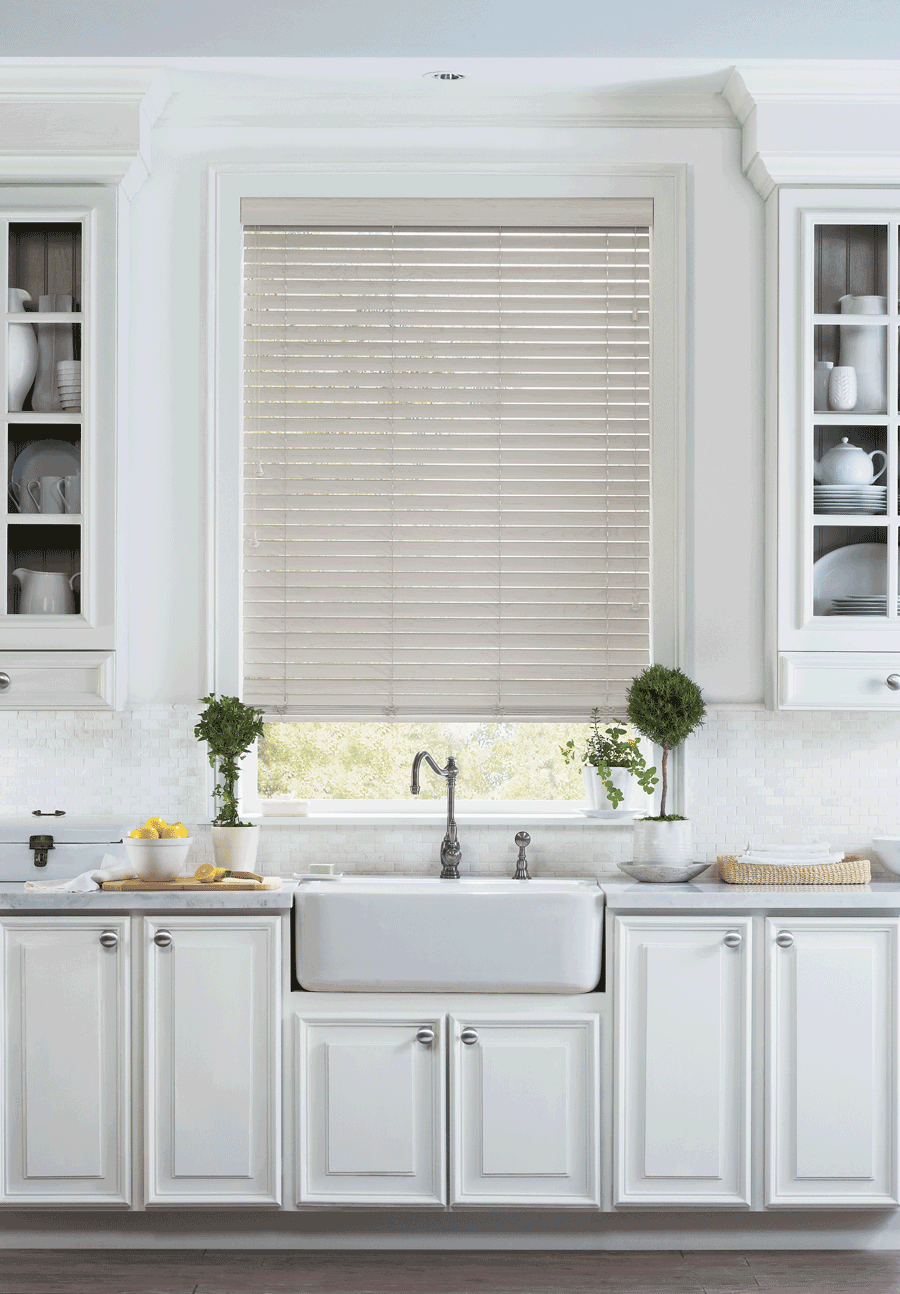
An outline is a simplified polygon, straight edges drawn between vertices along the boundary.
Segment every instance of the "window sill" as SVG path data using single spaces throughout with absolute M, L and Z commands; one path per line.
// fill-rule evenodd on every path
M 446 825 L 446 811 L 405 813 L 399 812 L 313 812 L 305 815 L 283 816 L 258 814 L 245 809 L 245 816 L 261 826 L 290 827 L 345 826 L 368 826 L 377 825 L 410 827 L 420 825 L 427 826 Z M 533 812 L 525 808 L 518 812 L 457 812 L 456 817 L 457 825 L 513 825 L 519 827 L 535 825 L 552 826 L 578 826 L 596 828 L 631 827 L 635 815 L 617 818 L 601 818 L 589 817 L 577 812 Z

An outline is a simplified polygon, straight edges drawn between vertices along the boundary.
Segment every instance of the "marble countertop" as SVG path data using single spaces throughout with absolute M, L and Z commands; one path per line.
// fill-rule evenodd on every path
M 204 892 L 192 891 L 164 892 L 114 892 L 94 891 L 87 893 L 42 893 L 35 891 L 25 891 L 22 883 L 0 885 L 0 914 L 46 912 L 50 913 L 71 912 L 84 915 L 95 913 L 228 911 L 273 912 L 288 911 L 292 906 L 295 889 L 294 881 L 286 881 L 279 890 L 255 892 Z
M 874 881 L 865 885 L 792 885 L 775 886 L 753 885 L 731 885 L 718 881 L 663 885 L 646 884 L 633 881 L 601 878 L 600 883 L 606 897 L 606 907 L 618 911 L 662 911 L 725 912 L 846 911 L 851 913 L 876 910 L 900 911 L 900 881 Z

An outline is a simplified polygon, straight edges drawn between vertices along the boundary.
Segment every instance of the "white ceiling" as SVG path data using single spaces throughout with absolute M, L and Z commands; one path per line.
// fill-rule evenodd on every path
M 411 59 L 410 76 L 432 66 L 455 65 L 461 60 L 708 59 L 721 66 L 748 59 L 900 59 L 900 7 L 895 0 L 399 0 L 397 0 L 0 0 L 0 58 L 200 58 Z M 556 84 L 570 84 L 567 74 Z

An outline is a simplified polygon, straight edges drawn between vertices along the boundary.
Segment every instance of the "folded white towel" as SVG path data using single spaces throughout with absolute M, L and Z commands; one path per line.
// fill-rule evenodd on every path
M 801 844 L 774 845 L 757 844 L 751 841 L 748 845 L 746 852 L 760 856 L 769 855 L 773 857 L 798 856 L 808 857 L 826 855 L 831 852 L 828 844 L 823 842 L 805 842 Z
M 781 855 L 775 856 L 759 853 L 748 852 L 740 856 L 740 862 L 766 867 L 791 866 L 820 866 L 831 863 L 842 862 L 844 855 L 842 851 L 823 854 L 803 854 Z
M 66 878 L 43 881 L 25 881 L 25 891 L 34 891 L 48 893 L 85 893 L 99 890 L 103 881 L 128 879 L 134 876 L 134 869 L 131 863 L 119 860 L 112 853 L 103 856 L 101 867 L 93 869 L 73 878 Z

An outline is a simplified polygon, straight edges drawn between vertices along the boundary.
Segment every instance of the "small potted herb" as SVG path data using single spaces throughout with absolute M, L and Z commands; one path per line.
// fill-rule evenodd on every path
M 656 769 L 646 764 L 638 736 L 627 726 L 617 721 L 601 725 L 596 707 L 592 713 L 592 729 L 584 749 L 579 756 L 573 738 L 559 748 L 568 765 L 580 758 L 588 807 L 601 810 L 616 810 L 626 801 L 635 783 L 647 794 L 651 794 L 657 783 Z
M 240 821 L 236 790 L 240 762 L 263 733 L 262 710 L 245 705 L 237 697 L 217 696 L 213 693 L 203 699 L 206 707 L 194 729 L 195 737 L 207 742 L 210 765 L 218 774 L 212 797 L 221 802 L 212 826 L 212 841 L 216 866 L 237 870 L 252 871 L 255 863 L 260 827 Z
M 703 723 L 705 707 L 700 690 L 694 682 L 679 669 L 654 664 L 632 681 L 627 698 L 627 716 L 640 734 L 662 749 L 660 810 L 659 815 L 636 820 L 634 830 L 634 861 L 640 863 L 683 864 L 693 862 L 692 824 L 680 815 L 667 813 L 667 764 L 670 751 L 678 747 Z

